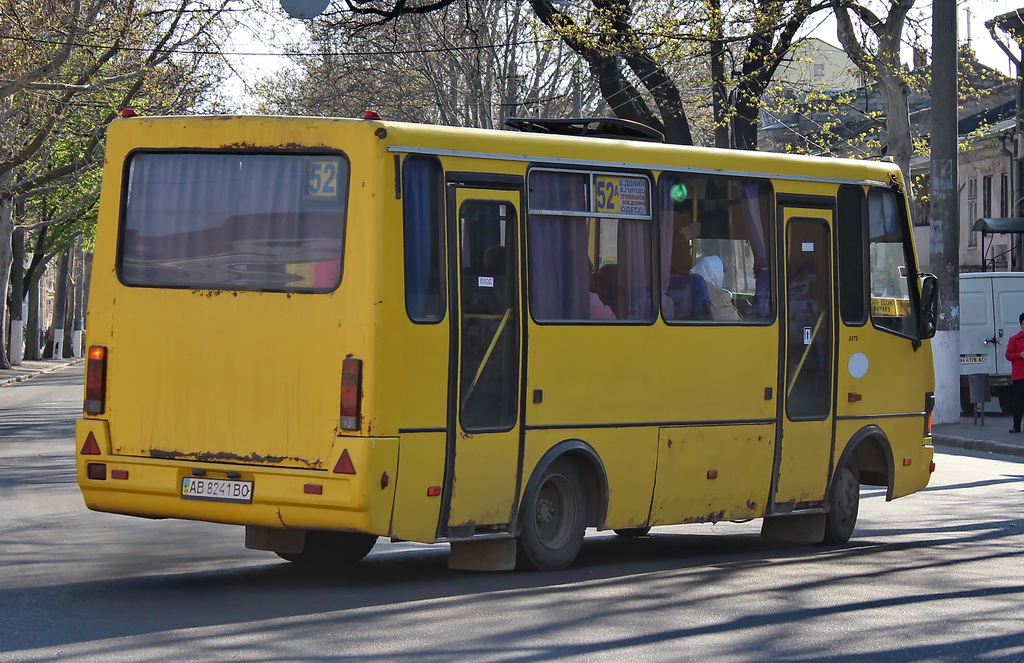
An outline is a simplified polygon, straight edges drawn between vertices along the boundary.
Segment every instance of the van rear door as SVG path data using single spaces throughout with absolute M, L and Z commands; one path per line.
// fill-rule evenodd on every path
M 1024 312 L 1024 274 L 1006 274 L 994 277 L 991 281 L 994 310 L 994 323 L 995 331 L 994 336 L 997 340 L 996 364 L 997 370 L 992 372 L 1002 375 L 1009 375 L 1011 371 L 1010 363 L 1005 357 L 1005 350 L 1008 339 L 1020 330 L 1019 316 Z
M 992 374 L 997 372 L 999 360 L 1002 354 L 998 349 L 1003 340 L 998 338 L 993 313 L 993 301 L 992 278 L 960 278 L 960 337 L 959 341 L 960 355 L 960 375 L 967 375 L 985 373 Z

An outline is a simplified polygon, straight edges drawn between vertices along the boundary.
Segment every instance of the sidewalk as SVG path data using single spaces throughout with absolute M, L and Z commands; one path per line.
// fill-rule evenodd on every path
M 62 359 L 26 360 L 19 366 L 15 366 L 9 369 L 0 369 L 0 387 L 26 380 L 42 373 L 47 373 L 71 366 L 84 364 L 84 358 L 67 358 Z
M 979 417 L 977 426 L 973 417 L 962 418 L 958 423 L 938 424 L 933 426 L 933 442 L 936 447 L 947 447 L 1009 455 L 1024 456 L 1024 433 L 1013 434 L 1008 432 L 1012 422 L 1010 415 L 999 413 L 996 405 L 997 415 L 985 414 L 983 426 Z

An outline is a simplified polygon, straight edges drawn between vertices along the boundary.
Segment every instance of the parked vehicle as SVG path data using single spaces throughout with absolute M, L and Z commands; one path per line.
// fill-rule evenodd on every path
M 1010 363 L 1005 357 L 1006 342 L 1020 329 L 1019 316 L 1024 310 L 1024 272 L 981 272 L 960 275 L 960 383 L 961 405 L 964 413 L 970 415 L 974 412 L 969 386 L 970 374 L 988 374 L 989 397 L 997 399 L 1001 410 L 1006 413 L 1011 412 Z

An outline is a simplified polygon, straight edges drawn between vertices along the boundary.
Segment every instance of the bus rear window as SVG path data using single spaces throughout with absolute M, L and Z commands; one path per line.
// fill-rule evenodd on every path
M 135 286 L 302 292 L 326 292 L 337 288 L 341 278 L 349 165 L 341 155 L 185 153 L 136 153 L 129 158 L 118 262 L 121 282 Z

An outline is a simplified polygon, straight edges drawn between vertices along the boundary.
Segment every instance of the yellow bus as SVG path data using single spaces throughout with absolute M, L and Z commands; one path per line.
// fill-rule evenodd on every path
M 77 479 L 89 509 L 152 518 L 175 518 L 243 525 L 246 545 L 302 563 L 345 565 L 363 558 L 379 538 L 451 545 L 450 567 L 471 569 L 564 568 L 578 555 L 588 526 L 636 537 L 656 526 L 763 518 L 762 536 L 775 540 L 844 543 L 854 531 L 861 485 L 883 486 L 890 500 L 925 488 L 934 467 L 930 423 L 934 387 L 930 344 L 935 325 L 935 277 L 919 272 L 900 171 L 893 164 L 664 145 L 642 127 L 608 120 L 510 122 L 519 132 L 389 123 L 370 114 L 364 119 L 276 117 L 128 117 L 110 127 L 87 318 L 89 339 L 84 414 L 76 429 Z

